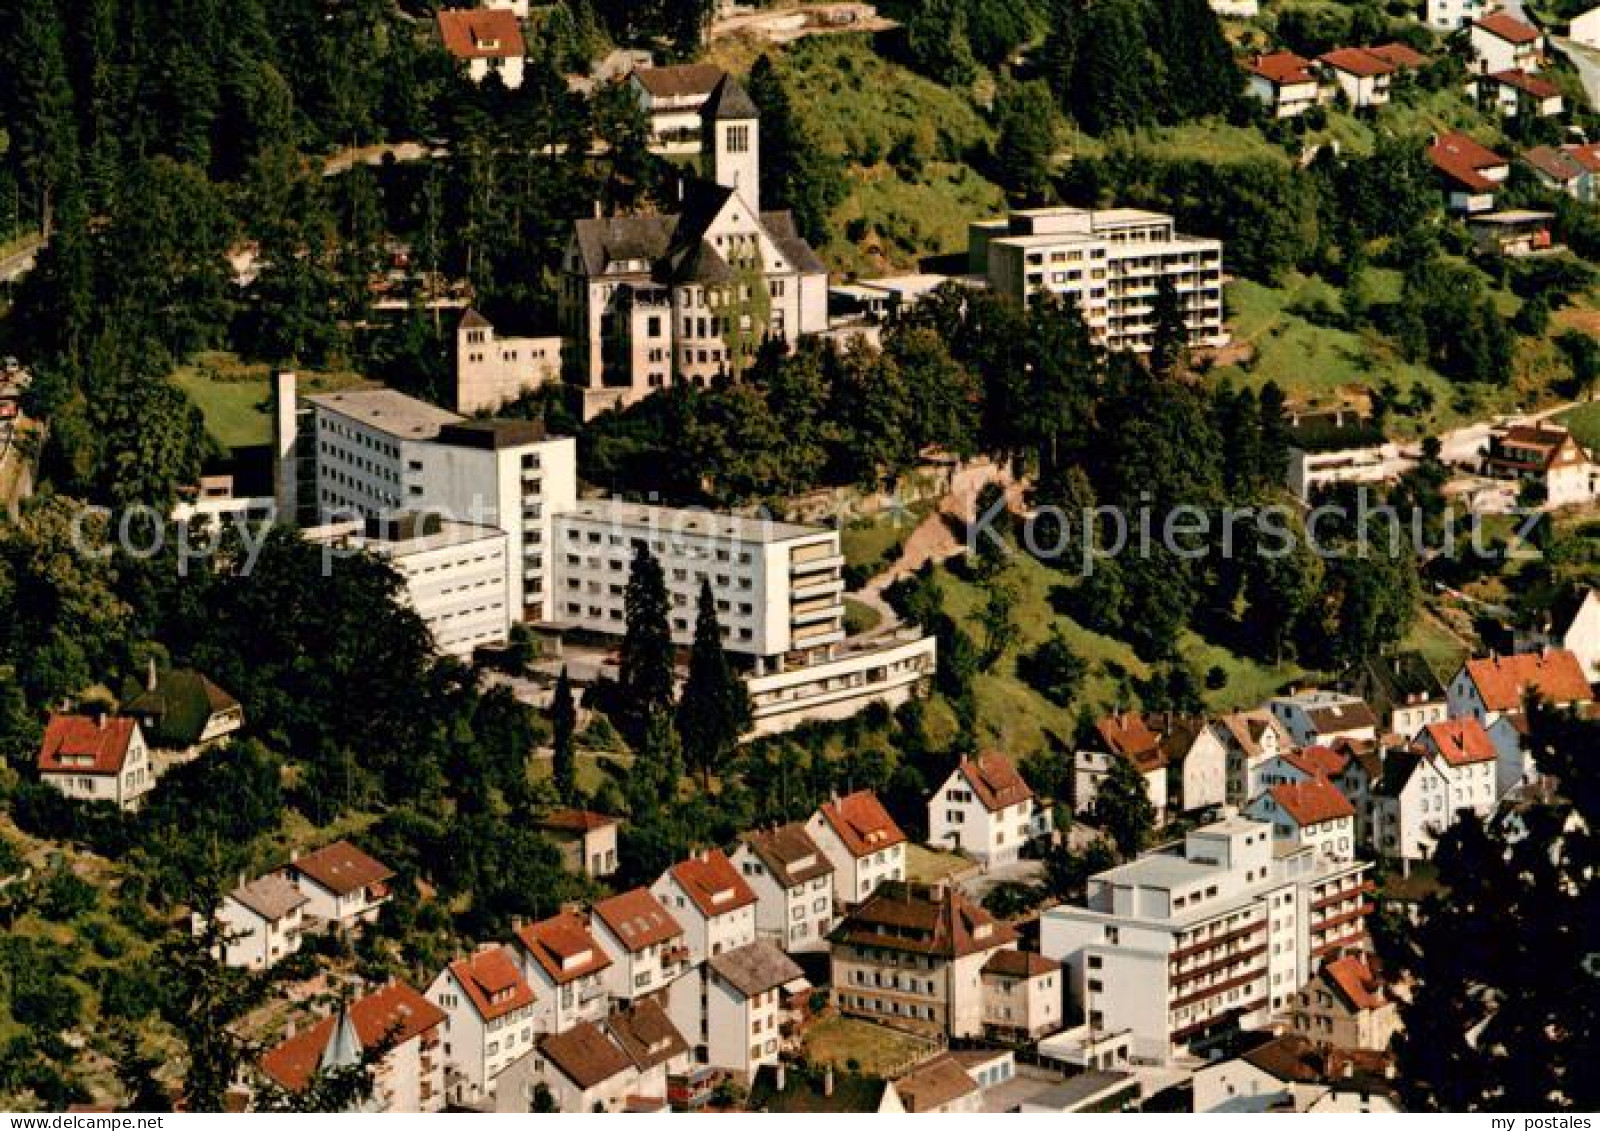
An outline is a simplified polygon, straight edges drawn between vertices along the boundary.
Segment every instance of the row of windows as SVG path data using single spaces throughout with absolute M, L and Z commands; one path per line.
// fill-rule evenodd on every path
M 398 459 L 400 454 L 398 444 L 377 439 L 368 431 L 351 427 L 326 416 L 319 416 L 319 423 L 324 431 L 347 439 L 353 446 L 362 447 L 379 453 L 391 459 Z

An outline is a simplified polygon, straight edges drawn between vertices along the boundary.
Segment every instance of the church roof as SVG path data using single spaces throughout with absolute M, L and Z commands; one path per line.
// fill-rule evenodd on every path
M 705 120 L 753 120 L 759 118 L 759 111 L 741 84 L 731 76 L 724 75 L 710 95 L 701 112 Z

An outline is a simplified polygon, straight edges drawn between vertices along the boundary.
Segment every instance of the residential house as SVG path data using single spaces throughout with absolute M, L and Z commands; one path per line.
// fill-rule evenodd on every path
M 1318 62 L 1333 79 L 1341 95 L 1351 108 L 1358 110 L 1376 108 L 1387 104 L 1390 96 L 1391 81 L 1396 69 L 1390 62 L 1372 51 L 1357 47 L 1335 49 L 1320 56 Z
M 612 996 L 624 1002 L 653 994 L 665 988 L 689 969 L 690 954 L 683 928 L 650 890 L 641 887 L 601 900 L 592 906 L 591 929 L 613 960 L 605 972 L 606 985 Z
M 988 1035 L 999 1040 L 1022 1040 L 1031 1043 L 1060 1029 L 1064 1019 L 1064 984 L 1059 963 L 1037 953 L 1004 948 L 992 953 L 982 968 L 984 1029 Z
M 1596 496 L 1600 475 L 1588 451 L 1574 439 L 1568 429 L 1541 421 L 1534 424 L 1512 425 L 1493 431 L 1483 466 L 1484 473 L 1495 478 L 1518 480 L 1533 484 L 1539 504 L 1549 509 L 1588 503 Z
M 710 850 L 673 865 L 652 885 L 651 892 L 683 928 L 691 966 L 697 966 L 712 956 L 755 942 L 756 937 L 756 895 L 721 850 Z
M 1591 683 L 1600 682 L 1600 591 L 1586 587 L 1570 588 L 1559 596 L 1546 611 L 1536 616 L 1532 625 L 1515 633 L 1514 642 L 1516 653 L 1530 653 L 1550 649 L 1566 650 L 1576 658 L 1585 677 Z
M 1327 745 L 1338 739 L 1372 740 L 1377 737 L 1377 721 L 1370 707 L 1358 697 L 1342 692 L 1327 690 L 1305 690 L 1271 699 L 1266 706 L 1288 732 L 1295 743 L 1300 746 Z
M 1331 779 L 1343 771 L 1349 759 L 1349 754 L 1332 746 L 1314 745 L 1289 750 L 1262 764 L 1257 772 L 1258 793 L 1279 785 L 1290 784 L 1301 784 L 1323 778 Z
M 1448 703 L 1443 683 L 1423 655 L 1413 649 L 1383 656 L 1367 656 L 1345 672 L 1339 680 L 1339 689 L 1362 700 L 1372 711 L 1382 732 L 1410 739 L 1429 723 L 1441 721 L 1448 717 Z
M 1446 766 L 1451 783 L 1450 802 L 1453 812 L 1468 807 L 1479 817 L 1488 817 L 1499 795 L 1496 785 L 1497 752 L 1486 730 L 1477 719 L 1462 718 L 1430 725 L 1418 736 L 1417 745 Z
M 1287 731 L 1266 708 L 1223 715 L 1212 722 L 1211 727 L 1223 745 L 1226 771 L 1225 803 L 1240 807 L 1261 791 L 1261 785 L 1258 774 L 1260 767 L 1292 747 L 1292 740 Z
M 549 1089 L 557 1111 L 570 1114 L 597 1112 L 660 1112 L 668 1109 L 669 1078 L 690 1068 L 693 1057 L 689 1045 L 658 1002 L 645 998 L 625 1009 L 616 1011 L 601 1022 L 584 1021 L 560 1033 L 541 1036 L 535 1053 L 507 1070 L 497 1094 L 498 1112 L 529 1112 L 538 1083 Z
M 908 1073 L 888 1083 L 878 1109 L 878 1114 L 948 1114 L 959 1113 L 976 1114 L 983 1110 L 983 1091 L 976 1080 L 952 1053 L 943 1053 L 919 1065 Z
M 1543 61 L 1544 37 L 1536 27 L 1505 12 L 1493 12 L 1474 21 L 1470 26 L 1469 43 L 1473 59 L 1472 69 L 1477 73 L 1484 74 L 1517 70 L 1531 73 L 1540 70 Z
M 1575 16 L 1569 22 L 1567 36 L 1576 44 L 1593 48 L 1600 48 L 1600 7 L 1595 7 Z
M 1557 147 L 1541 145 L 1526 149 L 1520 156 L 1521 163 L 1531 171 L 1542 188 L 1562 193 L 1582 202 L 1593 203 L 1596 199 L 1595 173 L 1600 172 L 1600 147 L 1588 146 L 1567 146 Z
M 1497 797 L 1498 753 L 1481 723 L 1471 717 L 1430 725 L 1410 748 L 1391 751 L 1385 759 L 1384 776 L 1374 800 L 1373 848 L 1381 855 L 1408 862 L 1429 856 L 1437 839 L 1463 809 L 1485 818 L 1492 812 Z
M 1426 0 L 1425 18 L 1428 27 L 1436 32 L 1447 34 L 1460 30 L 1497 7 L 1497 0 Z
M 536 1033 L 560 1032 L 581 1021 L 598 1021 L 604 1019 L 609 1001 L 605 973 L 613 961 L 594 936 L 584 916 L 569 910 L 535 923 L 516 926 L 514 936 L 520 967 L 534 994 L 533 1022 Z
M 499 8 L 439 9 L 437 16 L 439 31 L 445 50 L 466 68 L 467 74 L 473 82 L 480 83 L 496 73 L 507 90 L 517 89 L 523 83 L 526 49 L 519 21 L 512 11 Z
M 156 775 L 142 730 L 136 718 L 101 713 L 94 715 L 52 714 L 46 726 L 36 763 L 41 781 L 72 800 L 108 802 L 126 811 L 135 809 L 156 784 Z
M 1322 89 L 1320 76 L 1311 61 L 1291 52 L 1285 51 L 1256 55 L 1244 65 L 1248 78 L 1248 92 L 1264 104 L 1278 120 L 1297 116 L 1321 102 Z
M 833 864 L 799 821 L 784 826 L 744 834 L 730 861 L 756 894 L 756 922 L 758 935 L 775 940 L 787 952 L 825 949 L 826 937 L 835 922 Z
M 838 908 L 847 909 L 867 899 L 881 883 L 905 879 L 905 847 L 908 839 L 871 790 L 862 790 L 823 804 L 807 821 L 806 831 L 833 864 L 834 894 Z
M 625 1008 L 616 1010 L 607 1018 L 606 1027 L 612 1038 L 629 1055 L 639 1076 L 639 1081 L 630 1097 L 631 1111 L 665 1110 L 663 1102 L 672 1095 L 672 1080 L 693 1070 L 694 1055 L 689 1042 L 673 1023 L 667 1012 L 658 1001 L 643 999 Z
M 274 872 L 240 885 L 223 898 L 216 913 L 223 935 L 220 956 L 226 965 L 259 971 L 269 969 L 282 959 L 299 951 L 302 936 L 306 928 L 303 911 L 310 899 L 282 872 Z M 201 926 L 196 915 L 196 931 Z
M 349 842 L 340 840 L 308 854 L 293 853 L 285 872 L 308 899 L 303 913 L 322 929 L 345 931 L 375 920 L 384 904 L 393 897 L 389 882 L 394 876 L 393 871 Z
M 960 763 L 928 801 L 929 844 L 964 852 L 988 866 L 999 866 L 1016 860 L 1025 844 L 1047 835 L 1052 825 L 1050 812 L 1041 805 L 1010 759 L 1001 753 L 991 752 L 972 758 L 963 756 Z
M 380 1050 L 372 1067 L 372 1094 L 353 1109 L 365 1113 L 429 1113 L 443 1111 L 445 1100 L 445 1061 L 440 1051 L 446 1016 L 436 1005 L 405 983 L 392 982 L 289 1037 L 263 1056 L 260 1071 L 278 1087 L 293 1094 L 304 1091 L 318 1073 L 356 1067 L 373 1050 Z
M 594 879 L 602 879 L 614 874 L 618 866 L 618 834 L 621 822 L 619 818 L 584 810 L 564 808 L 551 811 L 538 820 L 538 827 L 559 847 L 566 870 L 581 873 Z
M 747 1083 L 762 1066 L 776 1064 L 790 1042 L 785 1030 L 793 995 L 811 989 L 800 967 L 771 941 L 761 940 L 708 958 L 701 975 L 703 1008 L 698 1011 L 698 1045 L 703 1063 L 726 1070 Z M 675 1008 L 680 995 L 674 994 Z
M 639 67 L 632 70 L 627 80 L 651 126 L 651 150 L 660 153 L 692 154 L 700 151 L 702 112 L 714 92 L 728 76 L 721 68 L 710 64 L 682 64 L 662 67 Z
M 1308 781 L 1272 786 L 1252 802 L 1245 812 L 1250 818 L 1271 824 L 1276 841 L 1294 847 L 1309 847 L 1331 860 L 1348 863 L 1354 859 L 1356 843 L 1354 807 L 1341 791 L 1327 778 L 1318 777 Z
M 1394 1080 L 1394 1062 L 1388 1054 L 1320 1047 L 1304 1036 L 1262 1034 L 1259 1041 L 1241 1055 L 1208 1064 L 1194 1073 L 1192 1110 L 1205 1113 L 1300 1112 L 1394 1113 L 1403 1111 Z
M 152 659 L 144 685 L 131 682 L 124 689 L 121 712 L 138 720 L 143 734 L 152 747 L 182 755 L 194 754 L 210 746 L 222 744 L 243 726 L 243 710 L 238 701 L 201 673 L 187 669 L 158 670 Z
M 1369 955 L 1349 954 L 1332 959 L 1324 964 L 1313 979 L 1296 994 L 1290 1021 L 1291 1031 L 1319 1045 L 1350 1049 L 1386 1050 L 1400 1027 L 1397 1005 Z
M 1167 750 L 1163 748 L 1160 734 L 1141 714 L 1118 712 L 1097 721 L 1088 744 L 1074 752 L 1073 780 L 1073 809 L 1080 814 L 1090 812 L 1098 795 L 1100 786 L 1109 774 L 1114 759 L 1122 759 L 1130 763 L 1145 781 L 1148 793 L 1159 819 L 1164 816 L 1168 804 L 1167 777 Z
M 1563 249 L 1553 233 L 1556 216 L 1553 212 L 1523 209 L 1510 209 L 1478 214 L 1467 218 L 1468 231 L 1478 252 L 1483 255 L 1517 258 L 1545 254 Z
M 499 335 L 491 322 L 475 310 L 467 309 L 457 326 L 455 371 L 456 375 L 455 410 L 465 415 L 497 411 L 526 393 L 561 380 L 562 354 L 560 336 L 525 337 Z
M 1473 718 L 1488 727 L 1500 715 L 1522 712 L 1528 695 L 1536 694 L 1549 705 L 1566 707 L 1592 702 L 1592 693 L 1581 663 L 1573 652 L 1563 649 L 1549 649 L 1541 651 L 1467 660 L 1449 683 L 1450 717 L 1457 719 Z
M 446 1014 L 444 1056 L 447 1067 L 447 1091 L 453 1103 L 483 1108 L 493 1102 L 497 1078 L 508 1066 L 533 1052 L 536 1031 L 534 1025 L 535 996 L 509 946 L 486 946 L 470 956 L 450 963 L 435 979 L 426 996 Z
M 1275 844 L 1271 826 L 1242 817 L 1230 817 L 1190 831 L 1183 840 L 1091 877 L 1084 905 L 1054 907 L 1041 914 L 1040 952 L 1062 963 L 1071 989 L 1093 1032 L 1131 1032 L 1133 1057 L 1165 1062 L 1189 1049 L 1209 1045 L 1243 1027 L 1259 1026 L 1281 1011 L 1324 956 L 1366 946 L 1367 863 L 1337 861 L 1311 847 Z
M 1355 836 L 1357 845 L 1368 845 L 1372 844 L 1372 828 L 1376 806 L 1376 792 L 1384 774 L 1383 753 L 1384 746 L 1381 741 L 1368 743 L 1341 742 L 1335 745 L 1336 752 L 1346 757 L 1341 768 L 1328 777 L 1350 802 L 1355 812 Z
M 1493 110 L 1504 118 L 1552 117 L 1564 112 L 1564 102 L 1560 88 L 1548 80 L 1523 70 L 1506 70 L 1492 72 L 1478 76 L 1476 81 L 1477 95 L 1480 106 Z
M 1469 214 L 1494 210 L 1496 192 L 1510 175 L 1510 162 L 1461 132 L 1449 132 L 1437 137 L 1428 150 L 1428 156 L 1447 194 L 1449 208 L 1454 212 Z

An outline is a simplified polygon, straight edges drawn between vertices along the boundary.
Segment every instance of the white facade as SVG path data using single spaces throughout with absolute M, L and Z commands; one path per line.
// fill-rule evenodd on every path
M 910 629 L 868 638 L 849 638 L 825 657 L 809 659 L 806 665 L 747 676 L 746 684 L 751 706 L 753 735 L 777 734 L 806 721 L 844 719 L 877 701 L 893 709 L 910 700 L 932 677 L 936 668 L 937 638 Z
M 592 908 L 591 930 L 613 961 L 605 972 L 605 984 L 612 997 L 625 1002 L 654 994 L 666 988 L 691 969 L 690 954 L 682 927 L 650 891 L 640 888 L 600 902 Z
M 756 919 L 758 935 L 773 940 L 786 951 L 797 952 L 825 949 L 826 937 L 835 922 L 832 864 L 799 825 L 778 830 L 746 834 L 730 860 L 757 896 Z M 794 852 L 784 851 L 789 844 L 794 846 Z
M 1501 13 L 1488 21 L 1488 26 L 1481 20 L 1472 24 L 1469 36 L 1470 47 L 1474 58 L 1474 68 L 1478 73 L 1489 74 L 1517 69 L 1530 73 L 1538 71 L 1542 64 L 1543 38 L 1529 25 Z
M 143 796 L 155 788 L 157 776 L 142 729 L 132 718 L 114 718 L 102 715 L 95 719 L 73 716 L 53 716 L 46 729 L 45 748 L 39 763 L 40 782 L 51 787 L 73 801 L 107 802 L 124 810 L 136 810 Z M 107 758 L 97 752 L 104 743 Z M 58 744 L 55 740 L 59 734 L 66 739 Z
M 560 336 L 532 337 L 501 337 L 488 321 L 474 312 L 467 312 L 457 330 L 456 380 L 456 410 L 464 414 L 494 412 L 525 393 L 560 379 L 562 362 Z
M 1600 47 L 1600 7 L 1596 7 L 1572 18 L 1569 25 L 1568 36 L 1575 43 L 1590 47 Z
M 1223 318 L 1221 282 L 1222 248 L 1220 241 L 1180 235 L 1171 216 L 1133 209 L 1088 210 L 1066 207 L 1014 211 L 1008 218 L 973 223 L 969 229 L 969 271 L 986 276 L 992 290 L 1022 304 L 1041 292 L 1061 295 L 1077 303 L 1094 338 L 1110 349 L 1146 352 L 1153 344 L 1158 277 L 1165 276 L 1173 282 L 1194 346 L 1217 346 L 1229 341 Z
M 269 969 L 282 959 L 298 952 L 306 925 L 302 911 L 308 899 L 282 874 L 272 874 L 245 885 L 224 897 L 217 910 L 216 917 L 223 935 L 221 959 L 228 965 L 258 971 Z
M 1048 834 L 1051 827 L 1050 813 L 1041 807 L 1007 758 L 991 754 L 963 761 L 928 799 L 929 845 L 965 852 L 990 867 L 1016 861 L 1025 843 Z
M 1270 826 L 1232 817 L 1189 833 L 1181 847 L 1155 852 L 1091 878 L 1086 907 L 1061 906 L 1045 912 L 1041 921 L 1041 952 L 1067 966 L 1069 982 L 1093 1030 L 1132 1032 L 1134 1056 L 1166 1062 L 1179 1050 L 1237 1025 L 1262 1025 L 1308 979 L 1317 959 L 1341 947 L 1365 947 L 1362 863 L 1335 863 L 1309 849 L 1275 852 Z
M 481 1104 L 493 1098 L 496 1079 L 509 1065 L 533 1052 L 536 1035 L 533 1023 L 533 995 L 508 948 L 498 946 L 450 964 L 436 978 L 425 995 L 445 1013 L 444 1050 L 449 1095 L 458 1103 Z
M 1583 592 L 1574 605 L 1549 613 L 1549 623 L 1531 630 L 1518 632 L 1516 636 L 1516 652 L 1528 652 L 1551 648 L 1565 649 L 1577 658 L 1585 676 L 1590 683 L 1600 682 L 1600 591 L 1590 589 Z
M 694 858 L 674 866 L 662 875 L 651 888 L 651 892 L 683 928 L 691 966 L 698 966 L 710 957 L 756 942 L 756 915 L 754 895 L 722 852 L 707 853 L 708 859 Z
M 1272 714 L 1287 731 L 1296 745 L 1304 746 L 1329 743 L 1337 738 L 1347 738 L 1358 741 L 1370 741 L 1377 737 L 1376 722 L 1370 710 L 1360 698 L 1340 692 L 1327 690 L 1311 690 L 1273 698 L 1267 705 Z
M 1498 7 L 1494 0 L 1425 0 L 1427 26 L 1436 31 L 1446 33 L 1457 31 Z
M 864 901 L 883 882 L 905 879 L 905 836 L 882 809 L 875 796 L 864 791 L 826 804 L 809 818 L 805 827 L 807 833 L 823 851 L 833 865 L 833 884 L 837 907 L 842 909 Z
M 1309 818 L 1292 804 L 1286 804 L 1278 791 L 1269 789 L 1252 802 L 1245 812 L 1248 817 L 1272 825 L 1275 841 L 1296 848 L 1309 848 L 1319 855 L 1335 861 L 1346 862 L 1353 860 L 1356 844 L 1354 811 L 1339 815 L 1323 815 Z M 1335 786 L 1327 783 L 1326 788 L 1338 792 Z

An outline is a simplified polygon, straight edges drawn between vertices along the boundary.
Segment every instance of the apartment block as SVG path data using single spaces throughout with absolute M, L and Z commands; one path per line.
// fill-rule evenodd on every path
M 1092 336 L 1109 349 L 1145 352 L 1152 347 L 1156 323 L 1155 304 L 1159 280 L 1164 276 L 1173 282 L 1193 346 L 1218 346 L 1229 341 L 1223 318 L 1221 241 L 1181 235 L 1170 215 L 1129 208 L 1091 210 L 1066 206 L 1013 211 L 1008 217 L 974 223 L 969 230 L 969 272 L 986 277 L 993 291 L 1022 304 L 1043 293 L 1069 297 L 1081 310 Z
M 1069 985 L 1093 1031 L 1131 1034 L 1134 1057 L 1166 1062 L 1184 1050 L 1243 1027 L 1257 1027 L 1288 1006 L 1324 957 L 1367 948 L 1365 917 L 1370 911 L 1365 863 L 1332 860 L 1313 847 L 1275 846 L 1270 825 L 1232 816 L 1191 832 L 1182 840 L 1091 878 L 1084 907 L 1064 906 L 1045 911 L 1041 921 L 1041 952 L 1063 963 Z

